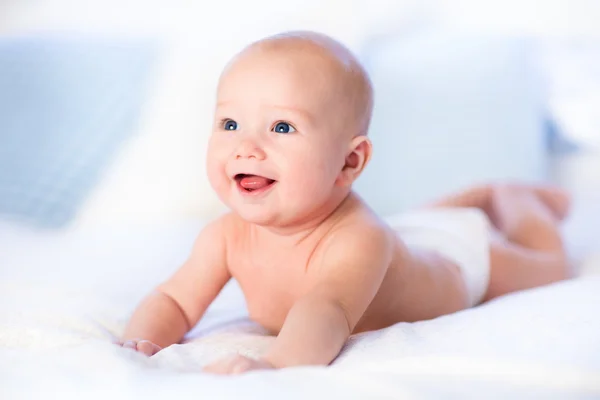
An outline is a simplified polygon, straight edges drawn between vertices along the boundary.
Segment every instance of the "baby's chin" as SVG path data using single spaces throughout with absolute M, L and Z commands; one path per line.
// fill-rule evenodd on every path
M 281 222 L 281 215 L 277 211 L 265 204 L 244 204 L 231 207 L 232 211 L 245 221 L 249 223 L 261 226 L 278 226 Z

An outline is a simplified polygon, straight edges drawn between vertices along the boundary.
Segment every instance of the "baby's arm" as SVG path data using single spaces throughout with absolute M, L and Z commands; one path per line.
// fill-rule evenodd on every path
M 314 265 L 317 269 L 311 272 L 316 274 L 317 283 L 311 291 L 297 301 L 290 311 L 279 335 L 265 359 L 276 367 L 286 367 L 298 365 L 327 365 L 336 357 L 378 291 L 391 261 L 393 248 L 393 240 L 385 230 L 377 226 L 366 229 L 350 228 L 332 235 L 334 239 L 324 254 L 321 265 Z
M 137 349 L 151 355 L 161 348 L 179 342 L 184 336 L 200 319 L 210 304 L 230 278 L 226 263 L 225 237 L 222 220 L 217 220 L 206 227 L 200 234 L 193 247 L 190 257 L 174 275 L 155 289 L 152 293 L 143 300 L 134 313 L 128 325 L 122 338 L 122 342 L 128 347 L 136 347 L 136 343 L 140 340 L 148 341 L 157 346 L 147 346 L 148 351 L 139 348 Z
M 263 359 L 255 361 L 242 356 L 236 356 L 222 360 L 208 366 L 205 371 L 223 374 L 241 373 L 252 369 L 271 368 L 280 368 L 303 365 L 328 365 L 338 354 L 378 291 L 391 261 L 393 248 L 393 241 L 389 234 L 379 227 L 357 229 L 351 228 L 331 234 L 332 242 L 326 247 L 322 257 L 314 260 L 308 272 L 314 274 L 315 284 L 312 290 L 298 300 L 291 309 L 275 342 Z

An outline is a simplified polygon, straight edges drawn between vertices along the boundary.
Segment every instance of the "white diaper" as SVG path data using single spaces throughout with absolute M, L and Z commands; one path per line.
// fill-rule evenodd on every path
M 434 251 L 458 265 L 462 271 L 467 287 L 471 306 L 479 304 L 486 293 L 490 277 L 490 223 L 484 212 L 475 208 L 429 208 L 409 212 L 393 216 L 386 219 L 390 226 L 395 230 L 406 245 L 412 248 L 421 248 Z

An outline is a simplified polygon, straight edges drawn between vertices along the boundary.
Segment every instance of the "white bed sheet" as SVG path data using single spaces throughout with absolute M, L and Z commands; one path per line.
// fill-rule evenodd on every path
M 236 284 L 228 286 L 184 345 L 172 346 L 150 359 L 110 344 L 110 339 L 119 334 L 136 303 L 154 284 L 167 276 L 185 258 L 201 223 L 190 222 L 159 227 L 122 227 L 101 231 L 58 234 L 33 232 L 0 224 L 0 399 L 49 398 L 150 399 L 245 398 L 277 399 L 346 397 L 351 398 L 563 398 L 600 398 L 600 276 L 594 275 L 500 298 L 486 305 L 433 320 L 410 324 L 402 323 L 387 329 L 353 337 L 332 368 L 307 367 L 271 372 L 259 372 L 237 377 L 216 377 L 198 372 L 202 365 L 217 357 L 236 351 L 251 355 L 260 354 L 272 340 L 246 319 L 243 298 Z

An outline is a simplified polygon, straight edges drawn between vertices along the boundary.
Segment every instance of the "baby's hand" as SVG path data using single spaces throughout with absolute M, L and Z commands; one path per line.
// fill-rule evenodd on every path
M 203 368 L 203 372 L 226 375 L 239 374 L 253 370 L 266 369 L 274 369 L 274 366 L 266 361 L 262 360 L 255 360 L 240 355 L 237 355 L 222 359 Z
M 118 341 L 117 344 L 124 348 L 128 348 L 133 350 L 144 354 L 150 357 L 162 350 L 161 347 L 147 340 L 137 339 L 132 339 L 124 341 Z

